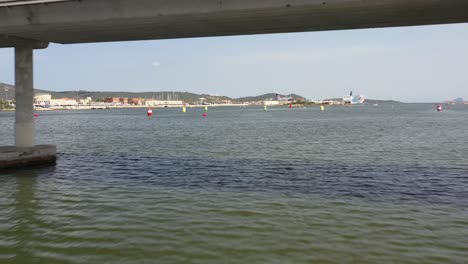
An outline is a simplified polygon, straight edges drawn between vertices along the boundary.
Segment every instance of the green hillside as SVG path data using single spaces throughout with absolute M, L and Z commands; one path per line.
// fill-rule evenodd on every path
M 215 103 L 220 100 L 231 100 L 231 98 L 224 96 L 214 96 L 206 94 L 198 94 L 186 92 L 172 92 L 168 91 L 160 92 L 109 92 L 77 91 L 66 91 L 60 92 L 35 89 L 35 93 L 50 93 L 53 99 L 60 98 L 82 98 L 91 97 L 95 101 L 100 101 L 108 97 L 142 98 L 160 100 L 181 100 L 190 103 L 199 102 L 201 98 L 205 98 L 207 103 Z M 15 90 L 14 86 L 0 82 L 0 99 L 13 99 L 15 94 Z
M 15 87 L 12 85 L 7 84 L 0 82 L 0 99 L 7 100 L 13 100 L 15 96 Z M 35 93 L 51 93 L 48 91 L 35 89 Z
M 234 102 L 238 103 L 267 100 L 276 98 L 276 93 L 269 93 L 257 96 L 244 97 L 235 99 L 226 96 L 222 96 L 203 94 L 198 94 L 186 92 L 172 92 L 168 91 L 160 92 L 109 92 L 77 91 L 68 91 L 58 92 L 34 89 L 36 93 L 50 93 L 53 99 L 60 98 L 82 98 L 91 97 L 93 101 L 101 101 L 105 98 L 112 97 L 139 98 L 162 100 L 180 100 L 189 103 L 195 103 L 200 101 L 200 98 L 204 98 L 207 103 L 215 103 L 221 100 L 231 100 Z M 0 98 L 6 98 L 10 99 L 14 98 L 14 86 L 2 83 L 0 83 Z M 304 97 L 294 94 L 290 94 L 293 100 L 305 99 Z M 5 87 L 9 91 L 5 92 Z
M 168 91 L 162 92 L 103 92 L 81 91 L 67 91 L 59 92 L 35 89 L 35 93 L 50 93 L 53 98 L 82 98 L 91 97 L 95 101 L 101 101 L 105 98 L 110 97 L 139 98 L 162 100 L 180 100 L 189 103 L 196 103 L 200 102 L 200 98 L 204 98 L 207 103 L 216 103 L 222 100 L 232 100 L 232 102 L 237 103 L 252 102 L 276 99 L 276 93 L 269 93 L 257 96 L 253 96 L 237 98 L 232 98 L 225 96 L 219 96 L 204 94 L 198 94 L 186 92 L 172 92 Z M 6 99 L 10 100 L 14 99 L 15 90 L 14 86 L 0 82 L 0 99 L 6 100 Z M 365 99 L 365 104 L 397 104 L 402 102 L 390 100 Z M 295 94 L 286 95 L 280 94 L 282 96 L 291 96 L 294 101 L 302 101 L 307 99 L 299 95 Z M 341 101 L 343 98 L 335 98 L 331 99 L 324 99 L 327 100 L 332 100 Z

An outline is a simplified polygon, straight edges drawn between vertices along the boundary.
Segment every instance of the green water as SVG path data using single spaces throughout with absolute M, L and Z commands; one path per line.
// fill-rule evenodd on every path
M 211 108 L 206 119 L 201 116 L 202 110 L 190 109 L 184 114 L 174 109 L 156 111 L 154 119 L 145 118 L 145 110 L 124 110 L 41 113 L 37 121 L 39 143 L 55 143 L 60 151 L 56 167 L 42 167 L 0 172 L 0 263 L 465 263 L 468 258 L 468 175 L 467 150 L 468 109 L 461 107 L 437 114 L 429 105 L 409 105 L 398 107 L 327 108 L 323 114 L 314 108 L 300 109 L 272 108 L 266 113 L 260 108 Z M 0 113 L 1 144 L 12 142 L 12 113 Z

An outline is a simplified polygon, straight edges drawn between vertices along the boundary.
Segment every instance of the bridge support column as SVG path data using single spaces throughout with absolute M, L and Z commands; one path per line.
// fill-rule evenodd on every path
M 15 146 L 20 148 L 29 147 L 33 147 L 35 144 L 35 130 L 33 106 L 34 95 L 33 84 L 33 49 L 28 47 L 17 47 L 15 50 L 15 87 L 16 85 L 15 94 L 16 107 L 15 116 Z
M 35 145 L 35 124 L 34 112 L 33 66 L 33 46 L 15 47 L 15 98 L 16 102 L 15 121 L 15 146 L 0 147 L 0 170 L 18 167 L 19 168 L 24 168 L 31 165 L 40 164 L 55 163 L 56 159 L 56 147 L 52 145 Z M 46 48 L 46 45 L 41 47 Z

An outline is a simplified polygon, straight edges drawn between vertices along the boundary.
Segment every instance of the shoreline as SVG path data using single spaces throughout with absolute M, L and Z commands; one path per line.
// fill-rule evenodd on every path
M 143 109 L 150 108 L 154 109 L 175 108 L 183 108 L 183 105 L 177 105 L 157 106 L 135 105 L 84 105 L 82 106 L 65 106 L 61 107 L 39 108 L 34 108 L 34 111 L 45 111 L 68 110 L 96 110 L 117 109 Z M 245 104 L 214 104 L 212 105 L 188 105 L 184 107 L 189 108 L 194 108 L 215 107 L 238 107 L 249 106 Z M 5 112 L 14 112 L 16 109 L 0 109 L 0 112 L 4 111 Z

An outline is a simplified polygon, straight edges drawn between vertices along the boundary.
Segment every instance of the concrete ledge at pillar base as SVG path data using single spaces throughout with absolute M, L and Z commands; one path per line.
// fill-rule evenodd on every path
M 11 146 L 0 147 L 0 170 L 10 168 L 26 168 L 32 165 L 51 164 L 55 164 L 56 160 L 56 146 L 52 145 L 38 145 L 33 147 L 22 148 Z

